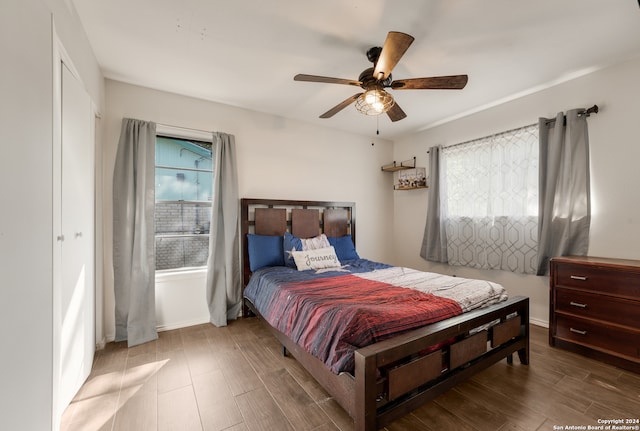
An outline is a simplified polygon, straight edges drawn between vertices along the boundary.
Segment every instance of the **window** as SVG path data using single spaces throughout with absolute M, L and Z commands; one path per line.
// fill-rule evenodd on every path
M 452 265 L 462 265 L 482 269 L 500 269 L 523 273 L 535 273 L 537 265 L 538 217 L 538 126 L 533 125 L 466 143 L 443 148 L 441 152 L 441 200 L 446 232 L 448 261 Z
M 156 270 L 182 269 L 206 266 L 208 256 L 210 221 L 211 217 L 213 168 L 212 143 L 189 139 L 171 137 L 158 135 L 156 139 L 155 172 L 155 234 Z

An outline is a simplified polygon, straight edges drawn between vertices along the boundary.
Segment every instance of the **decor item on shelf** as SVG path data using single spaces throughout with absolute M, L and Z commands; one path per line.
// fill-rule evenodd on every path
M 398 174 L 398 183 L 394 187 L 395 190 L 407 190 L 427 187 L 426 168 L 422 167 L 412 169 L 404 170 Z
M 421 89 L 462 89 L 467 85 L 468 75 L 459 75 L 392 80 L 391 72 L 414 40 L 412 36 L 399 32 L 392 31 L 388 33 L 383 47 L 374 47 L 369 49 L 366 54 L 369 61 L 373 62 L 373 67 L 364 70 L 360 75 L 357 81 L 353 80 L 313 75 L 299 74 L 294 76 L 294 81 L 301 81 L 340 84 L 358 86 L 365 90 L 364 93 L 358 93 L 351 96 L 321 115 L 320 118 L 329 118 L 356 101 L 356 110 L 366 115 L 379 115 L 386 112 L 392 122 L 398 121 L 406 117 L 406 114 L 395 101 L 392 95 L 383 89 L 388 88 L 398 90 Z

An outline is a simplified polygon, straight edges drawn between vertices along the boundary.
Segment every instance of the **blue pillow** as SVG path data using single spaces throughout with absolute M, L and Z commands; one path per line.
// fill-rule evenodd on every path
M 295 236 L 288 232 L 285 232 L 283 239 L 283 245 L 280 252 L 284 254 L 283 255 L 284 265 L 288 267 L 296 269 L 297 268 L 293 256 L 292 251 L 302 251 L 302 243 L 301 239 Z
M 328 237 L 329 242 L 334 248 L 339 261 L 358 259 L 360 258 L 355 248 L 351 235 L 346 235 L 341 237 Z
M 250 268 L 252 272 L 264 267 L 273 266 L 284 266 L 283 251 L 283 236 L 271 236 L 248 234 L 248 247 Z

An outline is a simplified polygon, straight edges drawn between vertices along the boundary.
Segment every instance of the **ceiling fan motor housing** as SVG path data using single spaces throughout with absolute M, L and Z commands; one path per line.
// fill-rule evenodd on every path
M 389 87 L 392 81 L 392 77 L 391 74 L 384 80 L 381 81 L 375 78 L 373 74 L 374 70 L 374 67 L 370 67 L 372 68 L 365 69 L 359 76 L 358 80 L 362 83 L 361 87 L 366 90 L 376 87 L 381 88 Z

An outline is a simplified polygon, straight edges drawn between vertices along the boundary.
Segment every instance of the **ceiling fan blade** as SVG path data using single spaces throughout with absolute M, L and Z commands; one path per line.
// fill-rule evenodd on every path
M 329 83 L 350 85 L 359 86 L 362 84 L 360 81 L 356 81 L 352 80 L 337 78 L 320 76 L 303 74 L 298 74 L 294 76 L 294 80 L 297 81 L 315 82 L 324 83 Z
M 468 79 L 468 75 L 455 75 L 451 76 L 446 76 L 423 78 L 416 78 L 399 80 L 393 81 L 390 85 L 391 88 L 395 90 L 418 89 L 461 89 L 466 86 Z
M 407 116 L 405 112 L 401 109 L 397 103 L 393 103 L 395 104 L 387 111 L 388 118 L 389 117 L 393 123 L 400 120 L 406 117 Z
M 391 31 L 388 34 L 374 69 L 374 78 L 381 80 L 388 78 L 392 70 L 414 40 L 412 36 L 404 33 Z
M 343 101 L 326 112 L 322 114 L 319 118 L 329 118 L 336 114 L 357 100 L 362 93 L 357 93 Z

